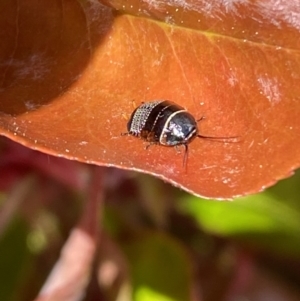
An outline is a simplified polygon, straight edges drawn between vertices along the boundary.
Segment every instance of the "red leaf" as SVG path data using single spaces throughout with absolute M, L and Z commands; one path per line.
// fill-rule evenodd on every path
M 225 198 L 257 192 L 292 173 L 300 164 L 300 124 L 299 120 L 300 104 L 300 38 L 299 3 L 270 0 L 252 3 L 215 1 L 212 5 L 206 1 L 185 1 L 181 8 L 180 3 L 152 1 L 149 7 L 143 2 L 125 1 L 112 1 L 110 5 L 140 16 L 115 15 L 112 10 L 94 1 L 84 3 L 76 1 L 44 2 L 31 0 L 19 3 L 10 1 L 0 4 L 0 23 L 2 43 L 0 47 L 0 113 L 0 133 L 31 148 L 55 155 L 90 163 L 138 170 L 155 175 L 196 194 L 208 197 Z M 213 136 L 239 136 L 240 143 L 218 143 L 213 141 L 196 139 L 191 145 L 187 173 L 182 166 L 183 153 L 177 154 L 174 149 L 158 146 L 145 150 L 145 143 L 133 137 L 122 137 L 121 133 L 126 131 L 126 122 L 133 110 L 133 99 L 136 104 L 155 99 L 169 99 L 185 107 L 197 118 L 207 117 L 200 125 L 201 134 Z M 167 22 L 157 22 L 153 18 Z

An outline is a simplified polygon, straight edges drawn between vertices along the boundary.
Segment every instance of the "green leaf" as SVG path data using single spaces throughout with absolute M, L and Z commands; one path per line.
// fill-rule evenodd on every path
M 28 232 L 28 226 L 23 219 L 15 219 L 13 223 L 9 227 L 1 238 L 0 241 L 0 276 L 1 290 L 0 294 L 1 296 L 1 300 L 15 300 L 16 296 L 16 292 L 18 292 L 18 286 L 21 281 L 27 275 L 27 271 L 30 266 L 30 256 L 29 251 L 27 247 L 26 240 L 26 235 Z
M 165 235 L 154 233 L 143 235 L 143 238 L 131 243 L 127 244 L 125 248 L 131 267 L 131 272 L 134 301 L 148 301 L 152 300 L 159 301 L 186 301 L 190 300 L 191 266 L 186 253 L 182 246 L 176 241 Z
M 292 179 L 283 181 L 278 186 L 263 193 L 237 199 L 231 202 L 221 202 L 204 200 L 193 197 L 188 197 L 179 203 L 180 209 L 189 214 L 207 231 L 221 236 L 234 238 L 240 241 L 246 242 L 259 247 L 264 247 L 277 252 L 292 253 L 296 255 L 300 255 L 300 209 L 299 205 L 292 196 L 289 181 L 295 183 L 293 191 L 295 196 L 299 196 L 299 183 L 293 177 Z M 285 194 L 289 197 L 284 197 L 285 188 L 288 189 Z

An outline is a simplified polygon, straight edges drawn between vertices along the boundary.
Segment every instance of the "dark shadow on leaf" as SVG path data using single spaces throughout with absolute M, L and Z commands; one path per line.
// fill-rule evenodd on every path
M 76 1 L 51 2 L 32 1 L 19 3 L 12 1 L 5 4 L 0 4 L 0 33 L 1 41 L 6 41 L 0 45 L 0 114 L 10 115 L 14 116 L 38 109 L 46 105 L 63 93 L 81 77 L 88 63 L 93 58 L 93 51 L 106 35 L 110 29 L 114 17 L 111 9 L 95 1 L 83 3 Z

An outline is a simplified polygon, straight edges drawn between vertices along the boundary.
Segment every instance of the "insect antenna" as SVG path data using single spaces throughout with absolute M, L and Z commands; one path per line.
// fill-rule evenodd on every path
M 209 136 L 198 134 L 197 135 L 198 138 L 214 140 L 218 142 L 218 141 L 221 142 L 238 142 L 236 141 L 231 141 L 229 140 L 237 139 L 240 137 L 238 136 L 231 136 L 227 137 L 217 136 Z M 201 118 L 197 120 L 197 123 L 200 122 L 205 119 L 205 116 L 202 116 Z M 225 141 L 228 140 L 230 141 Z
M 199 138 L 213 140 L 221 142 L 238 142 L 235 140 L 239 138 L 239 136 L 226 136 L 228 137 L 224 136 L 225 137 L 221 136 L 209 136 L 198 134 L 197 137 Z M 234 140 L 236 141 L 231 141 Z

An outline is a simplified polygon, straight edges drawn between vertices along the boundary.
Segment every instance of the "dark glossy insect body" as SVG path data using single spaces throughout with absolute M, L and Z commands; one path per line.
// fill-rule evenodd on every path
M 197 120 L 184 108 L 171 101 L 165 100 L 157 100 L 155 101 L 143 103 L 135 109 L 130 118 L 127 125 L 128 134 L 141 138 L 151 144 L 156 144 L 165 146 L 176 147 L 182 144 L 185 148 L 183 164 L 186 167 L 188 155 L 188 144 L 192 142 L 196 137 L 221 141 L 239 138 L 235 136 L 233 137 L 217 137 L 200 135 L 198 129 L 197 122 L 203 119 Z
M 127 126 L 128 132 L 131 135 L 139 137 L 151 143 L 155 143 L 166 146 L 188 145 L 198 134 L 198 129 L 196 119 L 182 107 L 170 101 L 164 100 L 160 100 L 156 101 L 141 104 L 132 114 Z
M 157 144 L 165 146 L 175 146 L 184 145 L 185 151 L 183 163 L 185 167 L 188 154 L 188 144 L 194 140 L 198 136 L 198 131 L 197 122 L 193 116 L 182 107 L 173 102 L 166 100 L 158 100 L 150 102 L 143 103 L 134 110 L 127 125 L 128 134 L 141 138 L 153 144 Z

